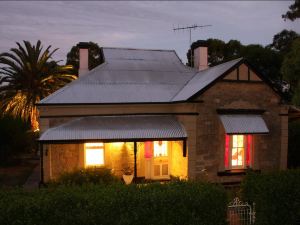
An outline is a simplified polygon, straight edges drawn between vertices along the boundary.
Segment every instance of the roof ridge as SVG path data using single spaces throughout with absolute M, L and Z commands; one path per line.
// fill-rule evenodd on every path
M 147 51 L 159 51 L 170 52 L 174 51 L 175 53 L 175 50 L 173 49 L 151 49 L 139 48 L 123 47 L 102 47 L 102 49 L 113 49 L 128 50 L 132 50 Z

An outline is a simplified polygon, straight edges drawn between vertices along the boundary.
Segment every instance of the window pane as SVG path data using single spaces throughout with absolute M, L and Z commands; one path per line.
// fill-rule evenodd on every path
M 244 159 L 243 161 L 244 157 L 244 148 L 239 148 L 238 151 L 238 163 L 237 163 L 239 166 L 243 166 L 243 163 Z
M 104 153 L 103 149 L 86 149 L 86 166 L 99 166 L 104 165 Z
M 244 147 L 244 136 L 242 135 L 237 135 L 237 141 L 238 143 L 237 147 Z
M 238 135 L 233 135 L 232 142 L 232 147 L 235 147 L 233 148 L 238 147 Z
M 103 143 L 85 143 L 85 166 L 100 166 L 104 165 L 104 154 Z
M 168 142 L 166 141 L 154 141 L 154 157 L 157 157 L 168 156 L 168 150 L 167 146 Z
M 237 148 L 232 148 L 232 166 L 237 166 L 237 159 L 238 157 Z

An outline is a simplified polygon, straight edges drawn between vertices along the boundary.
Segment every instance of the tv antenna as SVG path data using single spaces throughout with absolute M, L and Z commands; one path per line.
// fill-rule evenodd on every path
M 194 25 L 183 27 L 181 27 L 173 28 L 174 33 L 176 31 L 183 30 L 183 31 L 185 30 L 189 30 L 189 47 L 191 50 L 192 52 L 191 46 L 192 42 L 191 44 L 192 40 L 192 30 L 194 30 L 198 28 L 200 28 L 209 27 L 213 25 L 200 25 L 194 24 Z M 191 57 L 190 61 L 192 64 L 192 53 L 191 51 L 190 56 Z

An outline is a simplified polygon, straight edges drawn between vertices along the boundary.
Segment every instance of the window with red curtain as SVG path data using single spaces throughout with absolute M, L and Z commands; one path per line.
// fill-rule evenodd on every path
M 224 164 L 226 169 L 244 169 L 252 166 L 252 155 L 253 143 L 253 139 L 252 135 L 238 135 L 240 134 L 228 135 L 226 133 L 225 138 L 225 147 Z

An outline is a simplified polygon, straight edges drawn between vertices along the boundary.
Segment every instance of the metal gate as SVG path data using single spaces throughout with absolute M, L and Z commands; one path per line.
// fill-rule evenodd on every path
M 253 205 L 253 209 L 251 205 L 246 202 L 243 202 L 239 200 L 240 199 L 236 197 L 233 201 L 229 203 L 228 208 L 228 219 L 229 225 L 253 225 L 255 221 L 255 202 Z

